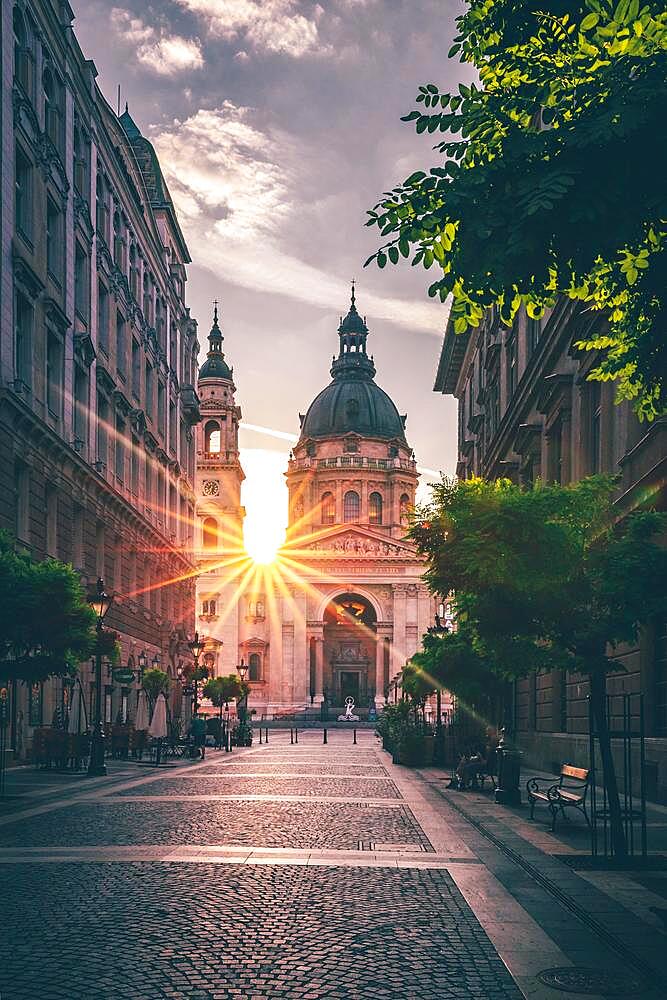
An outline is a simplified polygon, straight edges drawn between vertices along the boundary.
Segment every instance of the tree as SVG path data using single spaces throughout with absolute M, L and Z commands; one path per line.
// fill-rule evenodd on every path
M 167 695 L 169 690 L 171 681 L 169 675 L 165 672 L 157 668 L 152 668 L 144 673 L 143 678 L 143 687 L 150 699 L 151 703 L 155 703 L 158 697 L 161 693 Z
M 28 554 L 15 551 L 13 538 L 0 531 L 0 676 L 8 680 L 20 680 L 29 683 L 41 682 L 52 676 L 62 676 L 74 673 L 78 663 L 89 658 L 95 651 L 95 613 L 87 602 L 79 577 L 72 567 L 52 559 L 41 562 L 33 561 Z
M 655 542 L 667 525 L 667 515 L 639 510 L 618 521 L 613 505 L 615 482 L 609 477 L 595 476 L 568 487 L 536 485 L 526 491 L 505 480 L 444 480 L 434 488 L 434 503 L 420 513 L 410 533 L 428 562 L 427 580 L 435 593 L 455 592 L 458 616 L 476 651 L 496 674 L 515 678 L 540 669 L 565 669 L 589 675 L 592 709 L 599 738 L 604 781 L 608 796 L 614 849 L 618 855 L 627 853 L 606 713 L 606 673 L 619 669 L 611 655 L 619 644 L 637 642 L 640 626 L 667 612 L 667 550 Z
M 223 707 L 232 700 L 238 700 L 243 697 L 247 689 L 238 676 L 234 674 L 210 678 L 203 687 L 203 696 L 209 698 L 214 706 L 219 708 L 219 720 L 220 730 L 222 733 L 222 719 Z
M 444 301 L 451 294 L 453 327 L 456 334 L 478 326 L 485 310 L 495 305 L 508 326 L 521 305 L 536 319 L 563 294 L 605 314 L 579 348 L 600 352 L 591 379 L 616 379 L 618 399 L 632 399 L 638 416 L 651 419 L 665 411 L 667 246 L 667 145 L 663 119 L 667 93 L 667 10 L 658 0 L 554 0 L 547 4 L 528 4 L 523 0 L 467 0 L 467 11 L 457 20 L 459 32 L 448 55 L 475 69 L 479 83 L 459 84 L 458 93 L 442 93 L 434 83 L 420 87 L 416 100 L 422 106 L 402 119 L 415 125 L 416 133 L 447 134 L 435 148 L 443 159 L 428 171 L 417 171 L 383 197 L 369 214 L 368 225 L 378 227 L 387 239 L 372 257 L 380 267 L 412 256 L 412 263 L 441 270 L 428 292 Z

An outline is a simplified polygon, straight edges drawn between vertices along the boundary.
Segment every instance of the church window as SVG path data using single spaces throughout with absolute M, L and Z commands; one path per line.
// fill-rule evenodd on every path
M 360 512 L 360 499 L 358 494 L 354 491 L 347 491 L 344 497 L 344 522 L 356 522 L 359 520 Z
M 216 600 L 212 599 L 202 601 L 202 614 L 205 615 L 215 616 L 217 612 L 216 611 Z
M 327 491 L 322 495 L 321 510 L 321 524 L 335 524 L 335 502 L 333 494 Z
M 382 509 L 383 503 L 381 494 L 377 492 L 372 492 L 369 497 L 369 523 L 372 525 L 382 525 Z
M 216 454 L 220 453 L 221 447 L 221 438 L 220 425 L 216 420 L 211 420 L 206 423 L 204 431 L 205 437 L 205 452 L 211 454 Z
M 257 653 L 252 653 L 249 657 L 249 670 L 248 679 L 252 682 L 256 682 L 260 680 L 261 674 L 261 656 Z
M 211 517 L 204 518 L 203 527 L 203 547 L 206 549 L 215 549 L 218 545 L 218 524 L 216 519 Z
M 400 523 L 403 527 L 407 527 L 409 523 L 410 501 L 408 494 L 403 494 L 400 499 Z

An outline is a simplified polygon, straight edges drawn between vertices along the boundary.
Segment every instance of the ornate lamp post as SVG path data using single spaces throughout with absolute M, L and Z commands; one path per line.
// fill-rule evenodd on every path
M 112 604 L 113 598 L 105 593 L 103 580 L 98 578 L 95 593 L 89 598 L 89 602 L 97 617 L 96 630 L 97 639 L 95 661 L 95 711 L 92 731 L 89 764 L 87 772 L 88 776 L 103 776 L 107 774 L 105 763 L 105 736 L 102 717 L 102 662 L 101 641 L 103 629 L 103 621 Z
M 138 655 L 139 677 L 140 686 L 143 687 L 143 681 L 144 673 L 146 669 L 148 662 L 147 656 L 145 650 L 141 650 L 143 651 Z
M 188 644 L 193 654 L 194 660 L 193 683 L 193 705 L 192 712 L 193 718 L 196 718 L 198 709 L 198 679 L 197 675 L 199 668 L 199 658 L 205 644 L 199 639 L 198 632 L 195 632 L 194 639 Z
M 161 659 L 160 654 L 156 652 L 154 656 L 151 664 L 153 669 L 159 669 L 161 664 Z
M 444 604 L 441 602 L 438 607 L 438 611 L 434 614 L 434 625 L 428 628 L 429 634 L 441 638 L 448 634 L 449 630 L 444 623 Z M 436 725 L 436 736 L 441 736 L 442 732 L 442 721 L 441 716 L 442 712 L 441 699 L 441 689 L 438 685 L 436 689 L 436 712 L 437 716 Z
M 248 693 L 246 688 L 244 695 L 237 704 L 237 709 L 239 716 L 239 724 L 242 725 L 245 723 L 247 716 Z M 248 671 L 248 666 L 242 657 L 241 663 L 237 667 L 241 683 L 244 687 Z

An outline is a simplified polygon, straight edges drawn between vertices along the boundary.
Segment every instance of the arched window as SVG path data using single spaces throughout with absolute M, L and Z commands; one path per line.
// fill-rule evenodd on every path
M 204 519 L 203 526 L 203 547 L 206 549 L 214 549 L 218 547 L 218 524 L 216 519 L 212 517 L 208 517 Z
M 50 67 L 47 65 L 44 70 L 42 79 L 45 113 L 45 132 L 57 149 L 61 149 L 62 140 L 60 87 Z
M 218 422 L 214 420 L 209 420 L 206 424 L 204 429 L 205 439 L 205 453 L 218 454 L 221 449 L 221 435 L 220 426 Z
M 136 300 L 138 300 L 139 290 L 139 270 L 138 266 L 136 246 L 133 241 L 130 245 L 129 253 L 130 275 L 130 287 L 131 293 Z
M 124 270 L 124 246 L 122 222 L 120 213 L 117 209 L 113 215 L 113 252 L 114 262 L 120 270 Z
M 14 54 L 14 78 L 21 86 L 31 101 L 34 95 L 34 70 L 33 33 L 23 14 L 16 5 L 13 12 Z
M 321 508 L 321 523 L 324 525 L 335 523 L 335 502 L 333 494 L 330 492 L 326 492 L 322 495 Z
M 410 499 L 407 494 L 403 494 L 400 498 L 400 509 L 399 513 L 401 526 L 406 527 L 409 525 L 410 508 Z
M 249 657 L 249 664 L 248 679 L 252 682 L 256 682 L 260 680 L 261 676 L 261 656 L 257 653 L 252 653 Z
M 344 497 L 344 522 L 358 522 L 360 513 L 360 499 L 358 494 L 354 491 L 347 491 Z
M 383 503 L 381 494 L 377 492 L 372 492 L 369 497 L 369 524 L 374 525 L 382 525 L 382 511 Z

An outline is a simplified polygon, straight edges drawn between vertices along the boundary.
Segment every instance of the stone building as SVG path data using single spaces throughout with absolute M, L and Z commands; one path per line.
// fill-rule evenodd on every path
M 250 707 L 269 714 L 312 706 L 317 712 L 325 696 L 331 708 L 342 707 L 346 697 L 353 697 L 361 712 L 383 704 L 393 679 L 418 646 L 433 617 L 434 601 L 421 578 L 423 566 L 412 545 L 404 540 L 408 513 L 414 501 L 418 477 L 414 456 L 405 436 L 405 418 L 375 381 L 375 364 L 365 348 L 369 329 L 357 310 L 353 290 L 350 310 L 339 326 L 340 350 L 331 367 L 332 380 L 300 418 L 300 436 L 288 465 L 289 510 L 287 540 L 271 567 L 253 567 L 242 549 L 243 509 L 240 504 L 241 469 L 237 441 L 240 412 L 235 403 L 233 375 L 222 353 L 222 338 L 216 319 L 209 339 L 210 351 L 198 377 L 203 420 L 197 431 L 197 554 L 203 571 L 198 581 L 197 600 L 201 631 L 206 634 L 209 663 L 219 673 L 233 672 L 242 656 L 250 666 Z
M 445 335 L 434 389 L 458 399 L 458 476 L 510 477 L 515 482 L 530 483 L 537 479 L 566 484 L 597 472 L 619 475 L 618 515 L 644 504 L 664 509 L 667 468 L 667 420 L 640 424 L 628 404 L 615 405 L 613 383 L 588 382 L 586 376 L 597 361 L 594 355 L 577 351 L 573 343 L 591 338 L 604 321 L 600 314 L 581 311 L 577 304 L 563 298 L 540 320 L 532 320 L 522 312 L 509 330 L 493 312 L 472 334 L 455 335 L 450 323 Z M 577 675 L 553 670 L 518 682 L 514 692 L 513 717 L 518 739 L 534 763 L 550 769 L 565 760 L 584 764 L 588 758 L 587 680 Z M 652 792 L 667 802 L 667 622 L 655 622 L 645 632 L 640 647 L 618 650 L 620 672 L 607 678 L 610 695 L 644 691 Z M 612 713 L 618 709 L 618 699 L 612 701 Z
M 2 4 L 2 232 L 0 294 L 0 526 L 15 535 L 18 544 L 40 559 L 51 556 L 73 563 L 88 588 L 99 575 L 118 597 L 105 623 L 120 633 L 122 665 L 138 671 L 140 653 L 175 674 L 180 659 L 189 655 L 185 635 L 193 630 L 194 590 L 191 544 L 194 509 L 194 425 L 199 419 L 196 378 L 197 328 L 185 305 L 186 264 L 191 260 L 154 151 L 126 111 L 118 118 L 97 88 L 95 64 L 83 56 L 72 29 L 73 10 L 61 0 L 19 0 Z M 12 740 L 28 745 L 33 725 L 50 723 L 67 698 L 67 684 L 52 682 L 31 691 L 16 690 L 12 708 Z M 116 685 L 109 671 L 104 689 L 106 722 L 133 711 L 132 684 Z M 83 667 L 84 684 L 92 686 L 92 678 Z

